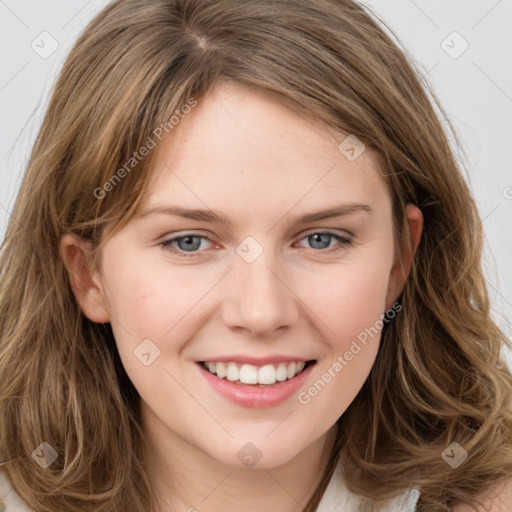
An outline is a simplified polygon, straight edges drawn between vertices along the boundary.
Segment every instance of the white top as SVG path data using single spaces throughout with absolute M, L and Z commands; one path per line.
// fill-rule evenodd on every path
M 8 479 L 4 471 L 0 469 L 0 512 L 32 512 L 24 503 L 17 494 L 12 488 Z
M 342 510 L 354 512 L 358 510 L 358 505 L 361 503 L 362 497 L 348 490 L 342 477 L 340 464 L 338 464 L 319 505 L 316 512 L 338 512 Z M 4 472 L 0 470 L 0 512 L 32 512 L 20 498 L 12 488 Z M 401 495 L 387 502 L 386 505 L 379 508 L 377 512 L 414 512 L 420 493 L 417 489 L 405 490 Z
M 334 512 L 345 511 L 356 512 L 364 497 L 349 490 L 346 485 L 341 470 L 341 457 L 338 463 L 321 500 L 316 512 Z M 374 508 L 374 512 L 414 512 L 420 495 L 420 490 L 413 488 L 406 489 L 398 496 L 386 502 L 386 504 L 378 508 Z

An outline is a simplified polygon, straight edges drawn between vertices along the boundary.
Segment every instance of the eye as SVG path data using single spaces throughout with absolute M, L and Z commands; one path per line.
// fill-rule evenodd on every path
M 331 252 L 342 249 L 347 246 L 351 244 L 351 240 L 348 238 L 331 231 L 321 231 L 308 234 L 300 240 L 307 240 L 311 244 L 314 249 L 319 249 L 323 251 L 328 248 L 329 250 L 324 252 Z M 333 238 L 338 241 L 338 244 L 333 246 L 329 246 L 329 238 L 332 241 Z
M 202 240 L 209 240 L 206 236 L 194 233 L 192 233 L 184 236 L 178 237 L 162 242 L 160 245 L 170 251 L 170 252 L 177 253 L 186 257 L 191 257 L 197 255 L 196 251 L 200 248 Z M 173 245 L 177 243 L 178 249 Z

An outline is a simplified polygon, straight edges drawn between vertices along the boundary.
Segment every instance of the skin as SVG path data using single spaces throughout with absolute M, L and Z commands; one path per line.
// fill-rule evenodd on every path
M 293 111 L 272 94 L 237 84 L 221 83 L 195 107 L 159 146 L 156 179 L 140 211 L 162 204 L 219 210 L 229 218 L 231 227 L 157 213 L 137 217 L 105 242 L 99 270 L 83 264 L 86 244 L 69 234 L 62 238 L 61 251 L 77 301 L 92 322 L 111 322 L 122 363 L 142 398 L 143 425 L 149 445 L 145 458 L 162 510 L 197 510 L 201 512 L 224 510 L 279 510 L 284 512 L 301 510 L 315 489 L 325 464 L 321 449 L 333 446 L 335 422 L 358 394 L 374 363 L 380 340 L 379 333 L 305 406 L 294 396 L 278 406 L 261 409 L 242 408 L 217 393 L 197 372 L 196 361 L 233 353 L 260 356 L 287 354 L 318 361 L 302 390 L 309 389 L 365 329 L 373 326 L 394 303 L 402 290 L 421 236 L 423 217 L 415 206 L 406 207 L 410 236 L 400 259 L 393 241 L 391 199 L 369 148 L 352 162 L 337 147 L 346 136 Z M 359 211 L 340 217 L 297 225 L 295 217 L 352 202 L 368 204 L 373 212 Z M 161 354 L 146 367 L 132 353 L 143 339 L 151 339 Z M 250 235 L 264 251 L 250 264 L 235 250 Z M 187 243 L 172 244 L 184 257 L 161 245 L 163 241 L 191 234 L 207 236 L 187 253 Z M 250 441 L 263 455 L 254 467 L 245 467 L 236 454 Z M 335 237 L 308 237 L 326 229 L 351 240 L 343 246 Z

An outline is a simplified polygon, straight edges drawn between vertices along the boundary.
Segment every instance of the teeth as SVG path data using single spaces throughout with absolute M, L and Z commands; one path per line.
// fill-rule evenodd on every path
M 227 375 L 225 364 L 221 362 L 217 363 L 209 363 L 213 365 L 213 372 L 210 367 L 208 368 L 210 372 L 215 374 L 216 373 L 219 378 L 223 378 L 226 377 L 226 373 Z
M 244 384 L 256 384 L 271 385 L 276 383 L 276 381 L 284 381 L 292 378 L 301 372 L 305 366 L 305 361 L 296 362 L 280 363 L 275 366 L 270 364 L 259 367 L 249 364 L 244 364 L 240 365 L 234 362 L 211 362 L 203 363 L 203 365 L 210 373 L 215 374 L 220 378 L 225 378 L 229 381 L 234 382 L 239 381 Z
M 257 377 L 258 383 L 263 384 L 274 384 L 276 381 L 276 370 L 273 365 L 265 365 L 259 369 Z M 244 382 L 241 377 L 241 382 Z
M 279 381 L 283 381 L 287 380 L 287 368 L 285 364 L 284 363 L 280 363 L 277 368 L 276 373 L 276 380 Z
M 240 372 L 236 364 L 234 363 L 229 363 L 227 367 L 227 372 L 226 376 L 227 380 L 231 381 L 235 381 L 239 380 L 240 376 Z
M 289 379 L 295 376 L 296 368 L 296 363 L 293 362 L 288 366 L 287 371 L 287 375 L 288 379 Z
M 256 367 L 248 364 L 243 364 L 239 372 L 239 379 L 242 383 L 251 384 L 258 384 L 258 371 Z

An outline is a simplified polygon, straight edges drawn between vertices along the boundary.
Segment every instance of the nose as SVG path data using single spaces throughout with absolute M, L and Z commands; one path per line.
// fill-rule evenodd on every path
M 228 278 L 231 299 L 223 303 L 223 319 L 226 325 L 232 329 L 249 331 L 253 336 L 269 338 L 280 334 L 282 330 L 293 325 L 299 317 L 299 299 L 294 291 L 287 282 L 283 266 L 278 263 L 272 251 L 267 249 L 253 262 L 249 263 L 240 257 L 236 256 L 233 269 Z

